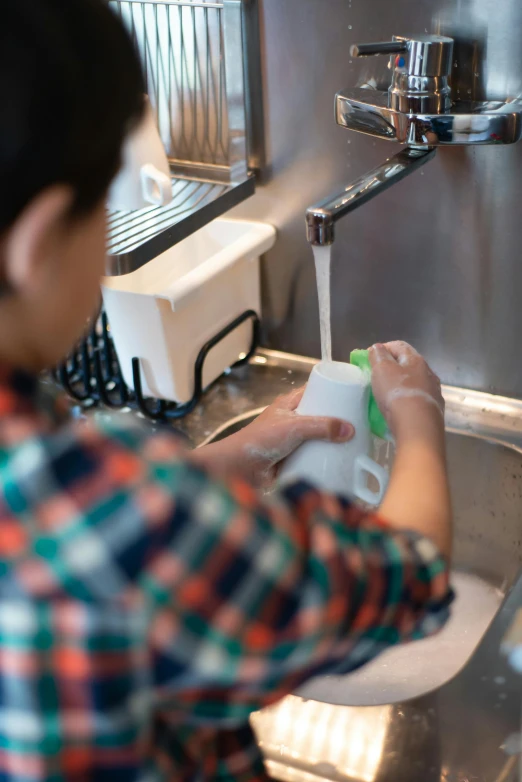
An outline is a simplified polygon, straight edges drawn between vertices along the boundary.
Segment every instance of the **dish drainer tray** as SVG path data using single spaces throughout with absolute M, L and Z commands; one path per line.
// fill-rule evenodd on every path
M 260 86 L 249 52 L 258 52 L 251 39 L 257 27 L 252 24 L 252 0 L 110 0 L 110 5 L 129 30 L 142 61 L 149 98 L 169 160 L 172 172 L 173 202 L 165 207 L 152 207 L 134 212 L 113 212 L 109 214 L 107 276 L 115 276 L 132 272 L 255 193 L 255 178 L 250 172 L 249 161 L 259 158 L 259 151 L 254 156 L 247 128 L 252 128 L 252 111 L 259 118 Z
M 173 177 L 173 201 L 165 207 L 153 207 L 134 212 L 112 212 L 109 216 L 109 251 L 106 273 L 108 277 L 132 273 L 142 266 L 252 195 L 255 191 L 254 177 L 248 177 L 244 182 L 230 185 L 220 183 L 178 179 Z

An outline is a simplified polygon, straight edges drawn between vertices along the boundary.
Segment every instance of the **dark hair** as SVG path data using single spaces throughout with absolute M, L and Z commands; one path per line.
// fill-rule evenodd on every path
M 74 214 L 89 213 L 102 198 L 119 167 L 122 143 L 127 132 L 142 115 L 144 86 L 140 64 L 129 36 L 104 0 L 2 0 L 0 33 L 0 231 L 11 225 L 29 202 L 47 187 L 59 183 L 71 185 L 75 193 Z

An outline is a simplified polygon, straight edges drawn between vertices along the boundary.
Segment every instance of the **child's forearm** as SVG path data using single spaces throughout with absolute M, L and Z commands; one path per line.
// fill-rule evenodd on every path
M 446 558 L 450 558 L 452 541 L 451 524 L 452 516 L 446 464 L 444 435 L 438 422 L 434 421 L 431 428 L 425 420 L 420 429 L 414 425 L 407 431 L 398 433 L 396 459 L 388 491 L 381 507 L 381 515 L 396 529 L 411 529 L 431 539 Z

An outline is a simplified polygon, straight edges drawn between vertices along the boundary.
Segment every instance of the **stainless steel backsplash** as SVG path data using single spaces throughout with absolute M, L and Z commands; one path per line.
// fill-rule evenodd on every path
M 441 149 L 436 160 L 339 224 L 333 252 L 332 299 L 334 354 L 340 361 L 348 358 L 351 349 L 379 341 L 403 337 L 424 352 L 447 383 L 522 397 L 522 146 Z M 445 33 L 457 39 L 453 88 L 473 97 L 504 98 L 522 93 L 522 3 L 518 0 L 421 0 L 261 0 L 268 169 L 257 195 L 238 208 L 237 215 L 267 220 L 279 229 L 279 241 L 264 263 L 266 341 L 271 347 L 316 356 L 320 347 L 318 309 L 312 255 L 305 236 L 304 214 L 307 207 L 400 149 L 396 145 L 349 132 L 336 125 L 333 116 L 335 91 L 373 75 L 386 80 L 385 58 L 360 63 L 350 58 L 350 44 L 424 32 Z

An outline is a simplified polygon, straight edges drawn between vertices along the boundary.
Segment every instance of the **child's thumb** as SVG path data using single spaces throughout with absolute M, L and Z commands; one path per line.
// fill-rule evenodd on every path
M 343 443 L 349 441 L 355 436 L 355 431 L 354 426 L 350 423 L 339 419 L 324 417 L 318 417 L 296 416 L 299 421 L 298 426 L 294 418 L 294 434 L 298 437 L 300 441 L 298 445 L 308 441 L 318 440 Z

